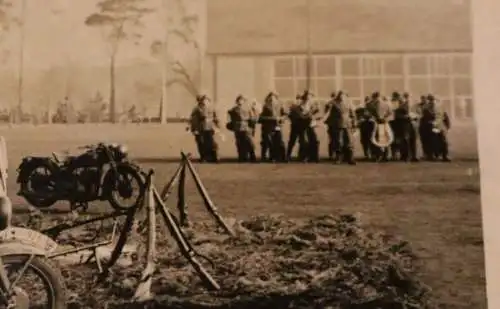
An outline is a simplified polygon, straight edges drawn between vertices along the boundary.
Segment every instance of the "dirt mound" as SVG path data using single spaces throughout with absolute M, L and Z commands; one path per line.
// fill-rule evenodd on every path
M 327 216 L 306 220 L 289 220 L 283 217 L 257 217 L 235 223 L 234 228 L 238 235 L 233 239 L 215 232 L 212 224 L 198 224 L 186 232 L 197 251 L 214 262 L 214 267 L 205 262 L 206 267 L 220 285 L 222 290 L 215 292 L 207 292 L 190 266 L 180 254 L 173 242 L 161 232 L 158 248 L 157 272 L 154 277 L 153 292 L 157 295 L 146 308 L 360 308 L 433 308 L 429 290 L 418 278 L 416 260 L 407 242 L 365 228 L 355 216 L 344 215 L 339 217 Z M 64 275 L 68 280 L 67 285 L 74 294 L 72 302 L 80 308 L 101 308 L 104 302 L 111 302 L 121 308 L 145 308 L 145 304 L 137 304 L 122 302 L 132 296 L 143 265 L 137 262 L 134 267 L 124 268 L 115 267 L 112 275 L 103 283 L 91 290 L 92 276 L 96 273 L 95 269 L 85 265 L 64 269 Z

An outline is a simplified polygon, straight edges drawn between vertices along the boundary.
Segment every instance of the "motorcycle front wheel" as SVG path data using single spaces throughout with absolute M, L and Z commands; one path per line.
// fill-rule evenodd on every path
M 114 178 L 110 180 L 112 185 L 110 189 L 108 200 L 111 205 L 115 210 L 124 211 L 136 207 L 141 207 L 142 199 L 145 189 L 145 182 L 139 170 L 130 165 L 124 165 L 116 166 L 116 172 L 110 170 L 108 176 Z
M 66 291 L 63 277 L 59 271 L 46 257 L 36 256 L 30 260 L 30 255 L 16 255 L 14 254 L 1 257 L 11 285 L 15 285 L 12 288 L 13 294 L 9 299 L 9 303 L 7 306 L 0 304 L 0 308 L 10 308 L 21 309 L 36 308 L 59 309 L 67 309 Z M 46 294 L 45 298 L 42 294 Z

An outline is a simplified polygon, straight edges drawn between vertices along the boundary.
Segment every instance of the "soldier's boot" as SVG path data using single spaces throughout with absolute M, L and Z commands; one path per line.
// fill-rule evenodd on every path
M 409 153 L 409 143 L 407 139 L 404 139 L 401 144 L 400 152 L 401 156 L 401 158 L 400 156 L 401 161 L 408 162 L 410 158 Z
M 320 144 L 317 140 L 316 142 L 312 142 L 310 146 L 310 155 L 309 155 L 311 163 L 312 162 L 319 163 L 320 159 L 319 152 L 319 146 Z
M 254 147 L 249 147 L 249 158 L 250 162 L 254 163 L 258 161 L 257 160 Z
M 449 157 L 449 146 L 447 140 L 445 136 L 441 136 L 441 143 L 442 161 L 445 162 L 451 162 L 451 160 Z
M 411 162 L 418 162 L 419 160 L 417 156 L 417 153 L 416 140 L 411 138 L 409 142 L 409 154 Z
M 267 160 L 267 154 L 268 150 L 267 143 L 263 142 L 260 143 L 261 147 L 261 153 L 260 157 L 262 162 L 266 162 Z
M 346 163 L 350 165 L 356 165 L 356 162 L 354 158 L 353 151 L 351 148 L 346 148 L 344 152 L 345 158 Z
M 368 161 L 370 160 L 371 156 L 370 151 L 370 147 L 368 143 L 362 142 L 363 155 L 365 160 Z
M 305 163 L 307 162 L 307 146 L 309 145 L 299 143 L 299 161 Z
M 328 145 L 328 158 L 331 162 L 333 159 L 333 153 L 334 155 L 333 146 L 333 142 L 330 141 Z
M 333 158 L 333 162 L 334 164 L 338 164 L 340 163 L 342 159 L 342 155 L 341 151 L 337 150 L 336 152 L 335 150 L 335 154 Z

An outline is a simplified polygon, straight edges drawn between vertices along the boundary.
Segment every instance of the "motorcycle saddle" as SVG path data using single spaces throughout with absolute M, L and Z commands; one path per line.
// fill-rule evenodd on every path
M 52 152 L 52 155 L 54 159 L 57 163 L 63 163 L 72 158 L 74 157 L 70 156 L 68 151 L 63 151 L 65 152 L 58 152 L 60 153 L 54 152 Z

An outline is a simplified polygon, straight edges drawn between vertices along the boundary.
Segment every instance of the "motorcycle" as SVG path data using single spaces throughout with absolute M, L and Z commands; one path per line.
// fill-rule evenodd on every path
M 58 268 L 50 262 L 49 257 L 57 248 L 57 243 L 45 235 L 30 229 L 10 226 L 10 222 L 11 209 L 4 209 L 12 207 L 9 199 L 1 196 L 0 207 L 0 221 L 4 223 L 0 229 L 0 308 L 14 309 L 40 307 L 51 309 L 66 309 L 67 305 L 64 280 Z
M 145 189 L 145 175 L 138 166 L 129 161 L 127 149 L 121 145 L 99 143 L 78 148 L 86 151 L 76 156 L 68 156 L 62 160 L 57 154 L 52 153 L 52 157 L 37 157 L 29 156 L 24 158 L 17 170 L 18 174 L 17 181 L 21 186 L 18 195 L 23 197 L 32 205 L 39 208 L 46 208 L 51 206 L 59 200 L 66 200 L 70 202 L 72 209 L 82 205 L 86 209 L 89 202 L 98 200 L 103 201 L 107 200 L 115 210 L 122 211 L 138 206 Z M 133 183 L 138 183 L 138 194 L 133 198 L 134 190 Z M 129 206 L 122 203 L 121 199 L 133 199 Z

